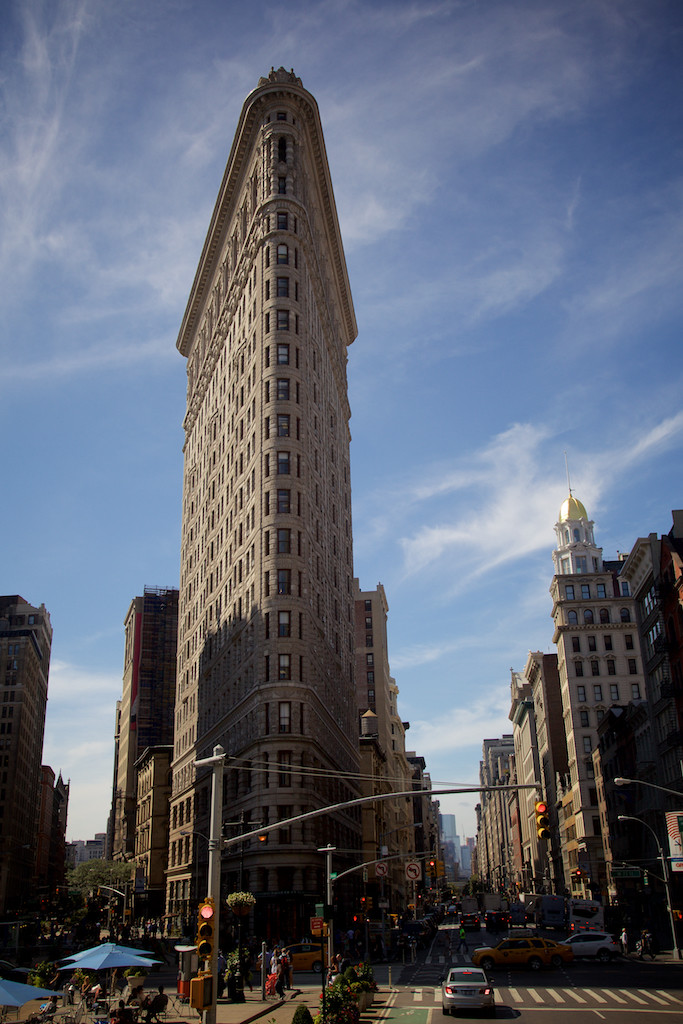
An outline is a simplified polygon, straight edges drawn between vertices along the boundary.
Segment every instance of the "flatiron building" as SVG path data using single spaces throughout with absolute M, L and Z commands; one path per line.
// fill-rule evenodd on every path
M 358 719 L 354 685 L 354 615 L 347 353 L 357 329 L 318 107 L 294 73 L 280 68 L 261 80 L 244 104 L 176 344 L 187 368 L 178 649 L 167 902 L 172 925 L 194 921 L 196 900 L 205 894 L 211 773 L 193 764 L 220 744 L 227 754 L 222 808 L 228 836 L 358 796 Z M 267 840 L 240 844 L 223 853 L 221 893 L 247 888 L 257 896 L 255 928 L 274 934 L 308 931 L 308 919 L 324 892 L 324 860 L 317 848 L 330 843 L 340 850 L 337 867 L 359 862 L 360 812 L 353 808 L 269 832 Z

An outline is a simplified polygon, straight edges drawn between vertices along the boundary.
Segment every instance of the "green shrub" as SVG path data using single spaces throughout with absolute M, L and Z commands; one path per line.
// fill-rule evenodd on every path
M 297 1006 L 292 1019 L 292 1024 L 313 1024 L 313 1019 L 309 1009 L 306 1005 L 301 1004 Z

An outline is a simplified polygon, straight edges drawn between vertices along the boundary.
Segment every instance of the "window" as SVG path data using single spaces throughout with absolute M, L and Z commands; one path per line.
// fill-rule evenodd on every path
M 277 247 L 276 256 L 276 260 L 278 265 L 285 265 L 289 264 L 289 259 L 288 246 L 285 244 L 279 244 Z
M 279 297 L 289 297 L 289 278 L 286 276 L 278 276 L 276 279 L 276 295 Z
M 579 653 L 581 649 L 580 640 L 579 636 L 572 636 L 572 649 L 574 653 Z
M 280 771 L 279 776 L 279 785 L 288 787 L 292 785 L 292 775 L 291 766 L 292 764 L 290 751 L 278 751 L 278 759 Z M 283 819 L 293 817 L 291 808 L 280 807 L 280 813 Z
M 567 600 L 574 600 L 574 585 L 565 585 L 565 596 Z
M 277 399 L 281 401 L 289 400 L 290 394 L 290 382 L 288 378 L 277 378 Z
M 287 528 L 278 528 L 277 533 L 277 548 L 279 554 L 287 554 L 291 553 L 291 530 Z
M 636 659 L 628 659 L 628 664 L 629 674 L 637 674 L 637 666 Z
M 290 513 L 291 507 L 291 492 L 287 489 L 278 489 L 277 494 L 277 509 L 278 513 Z
M 366 616 L 365 619 L 365 626 L 366 630 L 371 630 L 373 626 L 373 623 L 372 616 Z
M 289 654 L 278 654 L 278 676 L 279 680 L 287 680 L 291 679 L 291 659 Z
M 583 613 L 583 619 L 585 624 L 592 624 L 594 620 L 593 613 L 591 609 L 585 609 Z
M 580 530 L 578 528 L 574 528 L 573 531 L 573 541 L 576 543 L 580 542 L 581 538 Z
M 574 662 L 575 672 L 575 677 L 583 677 L 583 665 L 581 661 Z
M 604 583 L 597 583 L 597 598 L 606 598 L 606 589 Z
M 367 672 L 367 683 L 369 686 L 374 684 L 375 679 L 375 675 L 373 670 L 371 670 Z
M 583 749 L 584 753 L 592 753 L 592 738 L 587 735 L 583 735 Z
M 277 212 L 277 230 L 288 230 L 288 216 L 287 212 Z
M 631 689 L 631 694 L 632 700 L 639 700 L 641 696 L 640 691 L 640 687 L 638 683 L 632 684 Z
M 289 414 L 278 414 L 277 419 L 277 435 L 280 437 L 290 437 L 290 418 Z
M 289 344 L 278 344 L 277 349 L 277 361 L 279 365 L 284 365 L 289 364 Z
M 594 696 L 594 700 L 601 702 L 603 699 L 602 685 L 597 684 L 593 686 Z
M 291 732 L 291 703 L 288 701 L 281 701 L 279 704 L 279 733 L 287 733 Z
M 596 640 L 595 636 L 588 636 L 588 650 L 592 652 L 596 651 Z
M 291 634 L 291 615 L 290 611 L 280 611 L 278 614 L 278 635 L 281 637 L 289 637 Z
M 581 595 L 584 600 L 590 599 L 590 584 L 581 584 Z
M 626 581 L 621 581 L 621 596 L 630 596 L 630 592 L 629 583 Z
M 278 451 L 277 455 L 278 459 L 277 472 L 280 475 L 285 475 L 290 474 L 291 468 L 290 452 L 286 451 Z
M 373 635 L 371 634 L 366 634 L 365 645 L 367 647 L 372 647 L 373 645 Z
M 612 676 L 616 675 L 616 664 L 614 659 L 608 659 L 607 663 L 608 675 Z
M 561 570 L 561 574 L 570 574 L 571 569 L 570 568 L 570 559 L 567 557 L 562 557 L 560 564 Z
M 594 676 L 600 676 L 600 671 L 599 662 L 596 660 L 591 660 L 591 674 Z
M 589 727 L 590 724 L 589 719 L 589 712 L 586 710 L 580 710 L 580 725 L 583 727 Z
M 578 619 L 577 612 L 571 609 L 568 613 L 568 624 L 574 625 L 578 624 Z
M 609 610 L 605 608 L 601 608 L 599 613 L 600 623 L 610 623 L 610 615 Z
M 610 684 L 610 699 L 615 702 L 618 702 L 619 698 L 619 689 L 618 684 Z
M 369 666 L 373 666 L 374 664 L 374 654 L 372 653 L 367 653 L 366 656 L 366 665 Z
M 278 179 L 278 193 L 282 195 L 286 194 L 287 190 L 286 185 L 286 177 L 280 176 Z
M 289 310 L 277 310 L 277 331 L 289 331 Z
M 586 699 L 586 690 L 584 685 L 578 685 L 577 688 L 577 700 L 582 703 L 585 703 Z
M 625 640 L 625 646 L 627 650 L 634 650 L 633 637 L 631 634 L 626 634 L 624 638 Z
M 370 688 L 367 693 L 368 699 L 368 703 L 373 704 L 375 701 L 375 690 L 371 688 Z
M 628 608 L 620 608 L 620 617 L 621 621 L 626 623 L 631 621 L 630 612 Z
M 287 595 L 291 594 L 291 570 L 287 569 L 278 569 L 278 595 Z
M 613 651 L 612 639 L 611 635 L 604 635 L 604 647 L 606 651 Z
M 575 559 L 576 574 L 585 574 L 587 571 L 587 556 L 576 556 Z

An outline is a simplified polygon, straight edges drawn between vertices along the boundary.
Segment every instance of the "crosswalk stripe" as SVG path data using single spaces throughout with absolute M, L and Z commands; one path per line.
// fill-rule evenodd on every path
M 512 997 L 513 1001 L 519 1003 L 523 1001 L 520 993 L 515 989 L 508 989 Z
M 573 989 L 566 989 L 565 991 L 567 995 L 574 999 L 577 1003 L 584 1004 L 586 1003 L 586 1000 L 581 996 Z
M 657 994 L 665 999 L 678 1004 L 681 1002 L 678 998 L 669 993 L 665 992 L 661 990 L 657 990 Z
M 642 999 L 633 992 L 629 990 L 618 990 L 628 998 L 642 1005 L 646 1005 L 646 1001 Z
M 648 990 L 638 990 L 641 994 L 648 997 L 661 1005 L 666 1005 L 666 1001 L 658 996 L 652 992 Z
M 548 989 L 546 990 L 552 998 L 557 1003 L 563 1003 L 564 999 L 561 993 L 554 989 Z
M 440 988 L 434 988 L 433 992 L 433 996 L 434 1002 L 436 1002 L 441 1001 L 441 997 L 442 993 Z
M 422 1001 L 423 995 L 422 989 L 414 989 L 413 992 L 413 1000 L 417 1002 Z
M 604 1004 L 607 1002 L 607 999 L 600 995 L 596 990 L 591 990 L 589 989 L 584 991 L 593 999 L 599 1003 Z
M 536 1003 L 541 1003 L 544 1001 L 542 997 L 535 989 L 531 988 L 527 990 L 529 994 Z
M 624 1004 L 628 1001 L 619 996 L 614 990 L 603 990 L 612 1000 L 621 1004 Z

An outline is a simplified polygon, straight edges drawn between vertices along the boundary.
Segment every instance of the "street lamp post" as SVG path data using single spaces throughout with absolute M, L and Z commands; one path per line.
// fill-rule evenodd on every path
M 217 992 L 217 945 L 220 933 L 220 878 L 221 856 L 221 828 L 225 750 L 217 744 L 213 749 L 213 756 L 195 761 L 196 767 L 207 766 L 212 767 L 211 812 L 209 838 L 208 891 L 207 895 L 213 899 L 215 908 L 214 923 L 214 941 L 209 962 L 211 978 L 211 1005 L 204 1010 L 204 1024 L 216 1024 Z
M 677 960 L 681 959 L 681 954 L 677 945 L 677 941 L 669 883 L 668 868 L 662 847 L 659 841 L 657 834 L 651 826 L 640 818 L 628 815 L 618 815 L 618 821 L 633 821 L 637 822 L 647 829 L 652 835 L 656 844 L 660 861 L 662 866 L 663 878 L 669 918 L 673 943 L 673 957 Z

